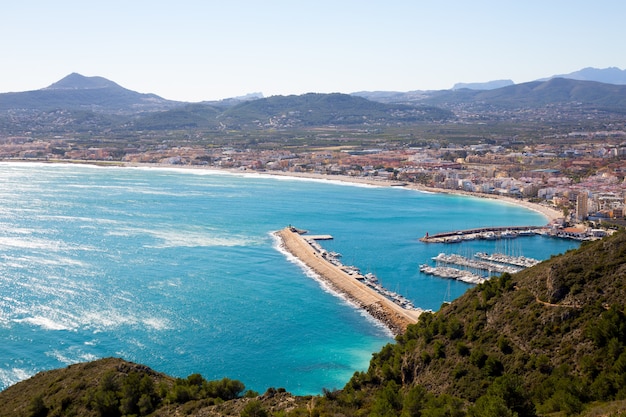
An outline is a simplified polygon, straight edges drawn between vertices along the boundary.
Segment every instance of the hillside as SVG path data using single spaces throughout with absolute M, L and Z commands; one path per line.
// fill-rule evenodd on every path
M 547 106 L 558 106 L 575 109 L 579 108 L 596 109 L 611 112 L 623 113 L 626 109 L 626 86 L 600 83 L 591 81 L 584 81 L 561 78 L 555 78 L 545 81 L 537 81 L 513 85 L 490 90 L 458 90 L 452 91 L 448 90 L 433 93 L 429 98 L 422 100 L 427 104 L 446 107 L 451 105 L 466 104 L 471 104 L 477 109 L 499 108 L 506 109 L 535 109 Z
M 388 105 L 345 94 L 307 94 L 296 96 L 275 96 L 267 98 L 258 98 L 259 94 L 215 102 L 185 103 L 166 100 L 153 94 L 141 94 L 125 88 L 103 77 L 87 77 L 73 73 L 45 88 L 32 91 L 0 94 L 0 133 L 15 135 L 29 134 L 33 132 L 58 134 L 82 132 L 96 133 L 106 131 L 121 134 L 141 131 L 200 130 L 204 131 L 309 128 L 332 125 L 352 126 L 407 125 L 426 122 L 437 122 L 454 118 L 453 112 L 425 105 Z
M 482 87 L 468 84 L 469 88 L 437 91 L 389 92 L 363 92 L 350 95 L 337 93 L 327 94 L 310 93 L 301 95 L 279 96 L 260 98 L 256 95 L 213 102 L 189 103 L 170 101 L 152 94 L 143 94 L 130 90 L 102 77 L 87 77 L 74 73 L 40 90 L 0 94 L 0 134 L 22 136 L 69 135 L 78 133 L 88 136 L 126 137 L 154 132 L 191 131 L 216 134 L 226 131 L 297 131 L 331 127 L 336 128 L 380 129 L 446 123 L 511 120 L 524 122 L 538 120 L 542 123 L 585 120 L 589 117 L 610 121 L 626 113 L 626 86 L 560 78 L 506 86 L 499 88 L 489 82 L 489 90 L 469 89 Z
M 553 78 L 565 78 L 577 80 L 592 81 L 611 84 L 624 85 L 626 84 L 626 70 L 622 70 L 616 67 L 612 67 L 600 69 L 598 68 L 589 67 L 566 74 L 554 75 L 551 77 L 545 79 L 537 80 L 538 81 L 544 81 Z
M 546 119 L 560 119 L 571 114 L 574 119 L 579 118 L 581 113 L 597 116 L 597 112 L 620 115 L 626 113 L 626 86 L 593 81 L 564 78 L 551 78 L 545 80 L 502 86 L 495 88 L 491 85 L 458 84 L 451 90 L 427 91 L 417 91 L 404 93 L 392 92 L 362 92 L 354 94 L 368 99 L 390 104 L 397 103 L 422 104 L 452 110 L 456 113 L 467 111 L 484 116 L 488 116 L 503 112 L 505 118 L 511 118 L 510 111 L 527 110 L 537 111 Z
M 423 314 L 418 324 L 409 327 L 406 333 L 374 355 L 367 372 L 357 372 L 342 390 L 326 391 L 320 397 L 294 397 L 273 388 L 262 396 L 245 391 L 241 382 L 226 380 L 209 383 L 196 376 L 175 380 L 141 366 L 112 359 L 72 366 L 64 370 L 45 372 L 0 393 L 0 415 L 47 415 L 63 415 L 61 410 L 72 410 L 79 415 L 119 415 L 120 406 L 137 412 L 139 399 L 144 397 L 145 415 L 173 415 L 177 413 L 197 416 L 222 415 L 276 415 L 293 416 L 316 415 L 371 416 L 521 416 L 548 415 L 626 415 L 626 270 L 626 233 L 621 232 L 603 240 L 584 244 L 579 249 L 557 256 L 513 276 L 505 274 L 476 287 L 435 314 Z M 109 414 L 100 413 L 97 407 L 104 404 L 116 408 Z M 221 391 L 215 387 L 230 388 Z
M 240 104 L 228 109 L 218 119 L 230 126 L 239 127 L 275 127 L 337 125 L 372 125 L 388 123 L 412 123 L 426 121 L 444 120 L 453 117 L 452 113 L 434 107 L 399 105 L 388 105 L 349 95 L 336 93 L 330 94 L 311 93 L 298 96 L 275 96 L 251 101 Z
M 87 77 L 73 73 L 45 88 L 31 91 L 7 93 L 0 94 L 0 111 L 15 112 L 47 112 L 55 110 L 85 110 L 100 113 L 123 114 L 133 114 L 168 109 L 181 104 L 180 103 L 164 99 L 154 94 L 143 94 L 124 88 L 113 82 L 101 77 Z
M 487 408 L 507 408 L 521 416 L 563 411 L 574 414 L 581 412 L 587 403 L 623 399 L 626 395 L 626 311 L 626 234 L 621 233 L 605 240 L 583 245 L 580 249 L 553 258 L 513 276 L 506 274 L 477 287 L 436 314 L 425 316 L 393 345 L 388 346 L 375 356 L 367 372 L 355 376 L 347 386 L 376 392 L 396 386 L 409 393 L 417 386 L 424 387 L 429 393 L 474 404 L 475 415 L 489 415 Z

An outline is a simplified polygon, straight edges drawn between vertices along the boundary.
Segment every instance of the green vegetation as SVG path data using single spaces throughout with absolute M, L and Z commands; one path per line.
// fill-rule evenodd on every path
M 282 389 L 270 388 L 264 395 L 244 391 L 243 383 L 227 379 L 209 382 L 196 373 L 182 380 L 171 378 L 140 366 L 112 358 L 40 374 L 0 393 L 0 415 L 31 416 L 85 415 L 89 416 L 164 415 L 321 416 L 513 416 L 626 415 L 626 232 L 618 232 L 614 236 L 590 243 L 514 275 L 504 274 L 476 287 L 454 302 L 443 306 L 438 313 L 424 313 L 418 322 L 373 356 L 368 371 L 355 373 L 343 389 L 323 392 L 319 397 L 293 397 Z
M 243 397 L 245 386 L 240 381 L 224 378 L 218 381 L 208 381 L 198 374 L 193 374 L 184 379 L 180 378 L 175 379 L 155 372 L 144 366 L 128 363 L 118 359 L 105 359 L 91 363 L 74 365 L 62 371 L 43 373 L 36 376 L 27 384 L 19 384 L 3 392 L 3 404 L 0 408 L 0 415 L 31 416 L 61 416 L 70 415 L 112 417 L 153 415 L 157 410 L 181 409 L 187 414 L 196 409 Z M 23 395 L 31 397 L 28 406 L 21 405 L 18 398 Z M 249 391 L 244 394 L 249 397 L 259 394 Z

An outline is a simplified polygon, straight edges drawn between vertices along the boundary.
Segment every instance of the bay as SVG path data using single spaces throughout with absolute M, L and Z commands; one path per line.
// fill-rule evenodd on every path
M 308 270 L 280 249 L 272 233 L 290 224 L 317 234 L 332 234 L 335 239 L 322 245 L 343 255 L 343 262 L 376 274 L 385 287 L 409 297 L 418 307 L 437 310 L 443 302 L 458 297 L 471 286 L 420 274 L 419 266 L 442 251 L 493 252 L 503 243 L 479 241 L 447 246 L 418 242 L 423 234 L 482 226 L 546 224 L 543 216 L 528 209 L 496 201 L 462 196 L 435 194 L 400 188 L 376 187 L 280 177 L 224 173 L 206 170 L 118 168 L 54 164 L 2 163 L 0 171 L 0 390 L 39 371 L 114 355 L 181 378 L 197 372 L 209 379 L 227 377 L 242 380 L 248 388 L 262 392 L 269 387 L 283 387 L 296 394 L 318 394 L 324 388 L 341 388 L 355 371 L 366 370 L 372 353 L 394 340 L 383 326 L 320 284 Z M 542 259 L 578 246 L 575 242 L 539 237 L 514 239 L 505 250 Z

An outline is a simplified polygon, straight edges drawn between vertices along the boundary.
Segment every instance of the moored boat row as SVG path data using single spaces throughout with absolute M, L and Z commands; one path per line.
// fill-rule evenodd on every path
M 450 267 L 436 266 L 430 266 L 426 264 L 420 265 L 420 272 L 430 275 L 436 276 L 442 278 L 455 279 L 464 282 L 472 284 L 480 284 L 486 281 L 485 277 L 472 273 L 468 271 Z
M 518 266 L 508 265 L 482 260 L 483 261 L 471 259 L 457 254 L 450 254 L 440 253 L 440 254 L 432 258 L 435 262 L 460 266 L 475 269 L 498 273 L 514 273 L 519 272 L 522 268 Z
M 480 259 L 488 261 L 496 262 L 502 264 L 510 265 L 524 268 L 531 267 L 541 262 L 536 259 L 532 258 L 528 258 L 523 256 L 513 256 L 507 255 L 500 253 L 496 253 L 490 254 L 483 252 L 477 252 L 474 256 Z
M 347 274 L 366 285 L 370 288 L 406 310 L 421 310 L 414 306 L 412 302 L 402 295 L 384 288 L 375 275 L 371 273 L 367 273 L 363 275 L 358 267 L 350 265 L 345 265 L 339 260 L 341 253 L 327 251 L 319 245 L 317 236 L 306 236 L 304 238 L 311 247 L 323 258 L 330 263 L 339 268 Z M 327 237 L 323 240 L 328 240 L 332 238 Z

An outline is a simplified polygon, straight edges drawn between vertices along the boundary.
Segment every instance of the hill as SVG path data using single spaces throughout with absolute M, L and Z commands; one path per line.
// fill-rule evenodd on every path
M 113 82 L 101 77 L 87 77 L 73 73 L 46 88 L 31 91 L 0 94 L 0 111 L 38 112 L 56 110 L 85 110 L 99 113 L 130 114 L 168 109 L 181 104 L 180 103 L 164 99 L 154 94 L 142 94 L 124 88 Z
M 479 90 L 490 90 L 504 87 L 514 85 L 514 81 L 508 79 L 506 80 L 497 80 L 480 83 L 456 83 L 452 88 L 452 90 L 464 89 Z
M 463 404 L 470 404 L 470 415 L 530 415 L 560 412 L 579 414 L 589 403 L 624 399 L 626 392 L 626 314 L 624 302 L 626 298 L 626 235 L 622 232 L 610 238 L 584 245 L 579 249 L 548 260 L 513 276 L 506 274 L 478 286 L 435 314 L 423 316 L 418 324 L 374 356 L 368 371 L 354 376 L 346 390 L 370 391 L 369 397 L 377 398 L 370 407 L 405 408 L 412 392 L 422 390 L 446 399 L 447 406 L 463 408 Z M 388 405 L 381 397 L 383 391 L 395 389 L 403 402 Z
M 548 78 L 539 80 L 537 81 L 544 81 L 553 78 L 565 78 L 577 80 L 592 81 L 611 84 L 626 85 L 626 70 L 622 70 L 616 67 L 612 67 L 601 69 L 590 67 L 588 67 L 571 73 L 558 75 L 554 75 Z
M 120 135 L 129 134 L 138 131 L 191 130 L 217 131 L 227 129 L 284 129 L 333 125 L 352 126 L 366 126 L 390 124 L 410 124 L 446 120 L 454 117 L 452 112 L 421 104 L 415 105 L 394 104 L 388 105 L 344 94 L 308 94 L 296 96 L 278 96 L 262 98 L 260 93 L 215 102 L 185 103 L 166 100 L 153 94 L 141 94 L 125 88 L 103 77 L 87 77 L 73 73 L 43 89 L 23 92 L 0 94 L 0 132 L 10 135 L 55 134 L 108 131 Z
M 0 415 L 62 415 L 63 410 L 71 410 L 78 415 L 118 415 L 121 406 L 137 413 L 141 397 L 146 411 L 143 415 L 172 415 L 176 413 L 200 416 L 225 415 L 269 415 L 269 411 L 287 416 L 315 415 L 372 416 L 517 416 L 554 415 L 626 415 L 626 280 L 626 232 L 621 232 L 603 240 L 584 244 L 580 248 L 555 257 L 515 275 L 504 274 L 474 288 L 436 313 L 422 315 L 419 322 L 373 356 L 367 372 L 357 372 L 342 390 L 326 391 L 319 397 L 293 397 L 281 390 L 271 388 L 262 396 L 245 391 L 241 382 L 228 380 L 208 382 L 196 374 L 184 379 L 173 379 L 141 366 L 114 359 L 103 360 L 39 374 L 0 393 Z M 98 406 L 115 405 L 112 414 L 100 413 Z
M 245 102 L 228 109 L 219 117 L 219 121 L 231 126 L 240 128 L 247 127 L 281 127 L 335 125 L 372 125 L 390 123 L 403 123 L 407 124 L 426 121 L 443 120 L 453 117 L 451 112 L 429 106 L 389 105 L 350 95 L 337 93 L 325 94 L 310 93 L 298 96 L 276 96 Z
M 372 126 L 384 124 L 413 124 L 423 122 L 446 120 L 454 117 L 451 111 L 423 105 L 389 105 L 345 94 L 322 94 L 310 93 L 297 96 L 276 96 L 240 102 L 230 106 L 220 106 L 214 103 L 208 104 L 201 103 L 184 106 L 162 112 L 142 116 L 132 122 L 133 128 L 154 130 L 187 128 L 249 130 L 272 129 L 309 128 L 332 125 L 353 126 Z
M 626 110 L 626 86 L 607 84 L 590 81 L 583 81 L 561 78 L 554 78 L 546 81 L 537 81 L 513 85 L 491 90 L 449 90 L 432 93 L 429 97 L 421 101 L 426 104 L 447 108 L 452 106 L 471 105 L 475 110 L 512 109 L 538 109 L 548 107 L 558 107 L 565 111 L 581 109 L 592 110 L 598 110 L 623 114 Z
M 213 102 L 185 103 L 166 100 L 153 94 L 143 94 L 132 91 L 102 77 L 87 77 L 74 73 L 43 89 L 25 92 L 0 94 L 0 133 L 9 136 L 35 136 L 80 134 L 88 137 L 107 136 L 115 138 L 136 136 L 137 132 L 190 131 L 219 133 L 226 131 L 268 130 L 295 131 L 329 126 L 345 128 L 376 129 L 445 122 L 503 120 L 552 122 L 577 121 L 591 117 L 609 121 L 626 114 L 626 86 L 560 78 L 495 88 L 494 82 L 482 85 L 466 84 L 466 88 L 437 91 L 387 92 L 363 92 L 350 95 L 337 93 L 329 94 L 310 94 L 257 98 L 259 94 Z M 471 88 L 490 88 L 480 90 Z

